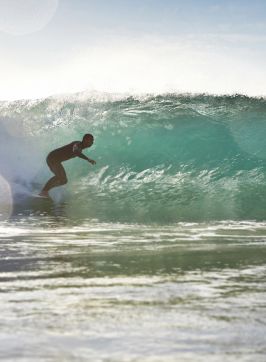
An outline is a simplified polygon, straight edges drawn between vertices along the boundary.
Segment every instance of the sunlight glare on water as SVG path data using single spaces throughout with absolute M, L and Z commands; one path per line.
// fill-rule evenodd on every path
M 252 361 L 262 361 L 265 354 L 265 299 L 266 295 L 265 266 L 266 223 L 228 221 L 208 223 L 180 223 L 165 226 L 115 223 L 100 223 L 88 220 L 80 224 L 72 224 L 65 218 L 32 216 L 27 218 L 22 217 L 2 224 L 0 228 L 0 251 L 2 258 L 0 269 L 1 312 L 0 355 L 7 360 L 33 360 L 126 361 L 194 361 L 196 355 L 197 361 Z

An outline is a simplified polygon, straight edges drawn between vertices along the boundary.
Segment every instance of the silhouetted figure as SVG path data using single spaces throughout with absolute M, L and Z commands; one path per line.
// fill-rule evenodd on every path
M 79 141 L 75 141 L 71 143 L 60 148 L 54 150 L 49 153 L 46 160 L 50 170 L 56 175 L 51 178 L 48 181 L 45 185 L 42 190 L 38 195 L 44 197 L 49 197 L 49 191 L 53 188 L 67 183 L 67 179 L 64 167 L 63 167 L 61 163 L 72 158 L 77 157 L 81 158 L 89 162 L 94 165 L 97 163 L 93 160 L 88 158 L 82 152 L 83 149 L 91 147 L 94 141 L 93 135 L 89 134 L 85 134 L 81 142 Z

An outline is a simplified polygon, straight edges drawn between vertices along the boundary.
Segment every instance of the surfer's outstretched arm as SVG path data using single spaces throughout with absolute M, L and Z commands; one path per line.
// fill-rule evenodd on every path
M 95 161 L 91 159 L 90 159 L 82 153 L 78 153 L 77 157 L 81 158 L 88 161 L 89 162 L 94 165 L 95 163 L 96 165 L 96 161 Z

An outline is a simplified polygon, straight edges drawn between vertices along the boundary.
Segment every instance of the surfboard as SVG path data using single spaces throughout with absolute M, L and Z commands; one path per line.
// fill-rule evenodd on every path
M 50 197 L 42 196 L 38 194 L 33 193 L 29 195 L 32 196 L 30 197 L 41 199 L 47 200 L 51 200 L 51 198 Z

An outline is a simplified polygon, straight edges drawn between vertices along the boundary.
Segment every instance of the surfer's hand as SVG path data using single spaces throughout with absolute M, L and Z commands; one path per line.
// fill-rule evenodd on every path
M 93 165 L 97 164 L 95 163 L 97 162 L 91 159 L 87 160 Z

